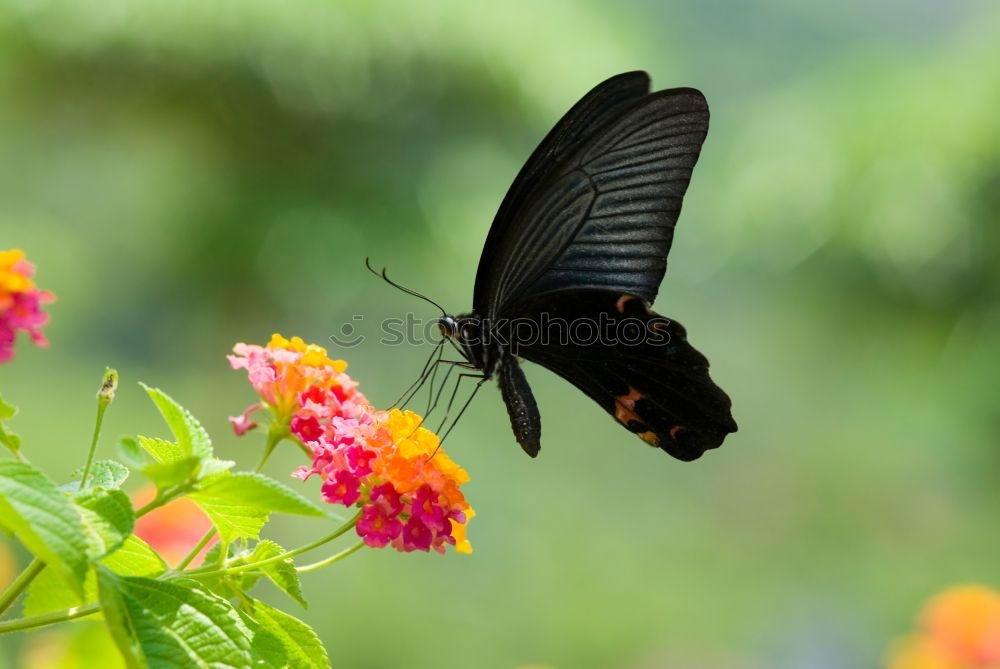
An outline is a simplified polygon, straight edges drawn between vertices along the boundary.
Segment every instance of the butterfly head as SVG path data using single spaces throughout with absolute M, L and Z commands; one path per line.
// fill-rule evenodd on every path
M 485 367 L 486 358 L 485 343 L 482 336 L 482 320 L 474 314 L 468 314 L 453 316 L 447 314 L 438 319 L 438 324 L 441 334 L 452 342 L 463 356 L 471 363 L 481 369 Z

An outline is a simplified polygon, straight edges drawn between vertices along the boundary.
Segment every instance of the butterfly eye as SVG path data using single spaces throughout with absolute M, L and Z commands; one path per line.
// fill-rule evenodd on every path
M 456 329 L 456 324 L 453 318 L 449 317 L 443 317 L 438 320 L 438 326 L 442 335 L 446 337 L 454 337 Z

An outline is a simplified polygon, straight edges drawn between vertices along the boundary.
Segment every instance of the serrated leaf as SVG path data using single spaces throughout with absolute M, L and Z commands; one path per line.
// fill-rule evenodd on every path
M 156 576 L 166 571 L 167 565 L 157 553 L 145 542 L 134 535 L 130 535 L 121 547 L 103 559 L 101 563 L 117 574 L 125 576 Z
M 251 645 L 251 655 L 253 659 L 253 668 L 258 669 L 283 669 L 288 666 L 287 656 L 284 645 L 278 637 L 264 629 L 245 612 L 240 611 L 241 617 L 252 634 Z
M 90 546 L 88 553 L 92 561 L 99 559 L 119 549 L 134 529 L 135 515 L 130 498 L 120 490 L 93 489 L 74 495 L 78 511 L 86 529 Z
M 194 478 L 200 464 L 200 460 L 193 456 L 171 461 L 151 463 L 145 466 L 141 471 L 161 489 L 183 483 L 188 480 Z
M 124 436 L 119 439 L 117 446 L 117 452 L 119 459 L 123 460 L 130 468 L 139 469 L 149 463 L 149 459 L 143 449 L 139 444 L 136 438 L 129 436 Z
M 118 647 L 130 667 L 227 667 L 242 668 L 251 665 L 251 632 L 230 602 L 207 591 L 194 581 L 162 581 L 139 577 L 119 577 L 102 567 L 98 577 L 100 599 L 106 620 Z
M 264 565 L 258 569 L 278 588 L 305 608 L 308 606 L 301 590 L 299 578 L 292 559 L 288 559 Z M 255 547 L 253 553 L 246 559 L 248 563 L 259 562 L 282 554 L 286 552 L 282 547 L 275 542 L 268 540 L 261 540 Z
M 249 616 L 265 631 L 277 638 L 284 647 L 287 665 L 292 669 L 326 669 L 330 666 L 327 652 L 315 632 L 304 622 L 284 612 L 269 606 L 258 600 L 252 600 L 252 610 Z
M 226 473 L 236 464 L 233 460 L 223 460 L 212 457 L 207 459 L 203 462 L 198 475 L 200 479 L 206 479 Z
M 189 457 L 190 454 L 184 451 L 179 444 L 168 440 L 144 436 L 141 435 L 137 437 L 139 445 L 151 456 L 156 463 L 171 463 Z
M 82 594 L 82 585 L 88 569 L 88 541 L 83 522 L 70 500 L 41 472 L 24 462 L 0 461 L 0 524 L 15 534 L 28 550 L 61 575 L 69 586 Z
M 91 488 L 118 489 L 127 479 L 130 472 L 126 466 L 114 460 L 101 460 L 93 463 L 87 481 L 83 486 L 84 490 Z M 83 474 L 83 468 L 78 468 L 72 475 L 73 482 L 59 487 L 72 493 L 80 490 L 80 480 Z
M 198 421 L 185 409 L 169 396 L 158 389 L 141 384 L 164 418 L 184 456 L 193 456 L 204 459 L 212 456 L 212 450 L 211 441 L 207 433 Z
M 325 516 L 324 510 L 285 486 L 261 474 L 252 472 L 238 472 L 234 474 L 219 476 L 189 495 L 210 518 L 224 541 L 230 542 L 238 538 L 257 538 L 261 529 L 267 521 L 271 512 L 277 512 L 310 516 Z

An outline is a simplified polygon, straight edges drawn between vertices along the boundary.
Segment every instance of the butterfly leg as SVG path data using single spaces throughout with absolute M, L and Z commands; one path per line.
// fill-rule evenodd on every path
M 483 384 L 490 378 L 484 374 L 461 374 L 456 385 L 456 394 L 459 383 L 463 377 L 478 377 L 479 380 L 468 398 L 451 424 L 441 437 L 439 444 L 443 444 L 445 440 L 452 430 L 455 427 Z M 448 411 L 446 411 L 445 419 L 442 423 L 442 428 L 447 419 L 448 415 Z M 439 433 L 441 428 L 438 428 Z M 454 399 L 454 392 L 452 399 Z
M 440 360 L 443 353 L 443 349 L 444 341 L 438 343 L 432 351 L 417 379 L 411 384 L 391 406 L 390 408 L 403 405 L 411 399 L 413 393 L 417 392 L 425 380 L 429 370 L 432 366 L 436 366 L 435 357 Z M 402 402 L 405 397 L 406 402 Z

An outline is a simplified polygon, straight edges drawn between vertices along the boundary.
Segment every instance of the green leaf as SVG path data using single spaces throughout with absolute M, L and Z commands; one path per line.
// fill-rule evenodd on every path
M 299 578 L 292 559 L 289 558 L 278 562 L 268 564 L 258 568 L 274 585 L 305 608 L 308 606 L 302 593 Z M 286 552 L 281 546 L 271 540 L 262 540 L 256 545 L 252 554 L 247 558 L 246 562 L 250 563 L 262 561 L 282 554 Z
M 3 460 L 0 464 L 0 524 L 15 534 L 28 550 L 47 564 L 47 568 L 57 571 L 75 592 L 82 593 L 82 585 L 88 569 L 88 545 L 87 534 L 80 516 L 70 501 L 43 473 L 26 463 Z
M 251 632 L 231 604 L 226 600 L 205 590 L 194 581 L 162 581 L 140 577 L 121 577 L 101 568 L 98 579 L 100 600 L 107 624 L 129 667 L 228 667 L 241 668 L 251 666 Z
M 256 669 L 283 669 L 288 667 L 287 655 L 283 644 L 278 637 L 264 629 L 245 612 L 240 611 L 241 617 L 252 634 L 251 646 L 252 666 Z
M 60 611 L 98 601 L 97 584 L 94 571 L 90 569 L 86 578 L 82 597 L 66 586 L 62 578 L 55 571 L 45 568 L 30 584 L 25 601 L 23 615 L 31 616 Z M 99 562 L 118 575 L 155 577 L 167 570 L 167 566 L 155 551 L 136 536 L 130 535 L 121 547 Z
M 130 535 L 121 547 L 103 559 L 101 563 L 117 574 L 125 576 L 155 576 L 164 572 L 168 567 L 159 555 L 145 542 L 134 535 Z
M 135 514 L 129 497 L 120 490 L 92 489 L 74 496 L 78 511 L 87 531 L 90 547 L 88 554 L 92 560 L 97 560 L 118 550 L 133 531 L 135 520 Z
M 189 457 L 191 455 L 184 451 L 179 444 L 164 439 L 142 436 L 137 437 L 140 446 L 158 463 L 169 463 Z
M 126 466 L 114 460 L 101 460 L 93 463 L 88 480 L 84 485 L 83 489 L 93 488 L 118 489 L 127 479 L 130 472 Z M 70 492 L 75 492 L 80 489 L 79 481 L 83 474 L 83 468 L 79 468 L 72 473 L 73 482 L 59 487 Z
M 119 439 L 117 446 L 117 451 L 119 459 L 123 460 L 129 467 L 136 469 L 140 469 L 149 463 L 149 459 L 136 439 L 130 436 L 124 436 Z
M 223 460 L 212 457 L 207 459 L 203 462 L 198 475 L 200 479 L 207 479 L 228 472 L 236 463 L 231 460 Z
M 66 587 L 65 579 L 56 571 L 47 567 L 30 583 L 24 603 L 23 616 L 31 616 L 60 611 L 80 606 L 97 600 L 97 591 L 96 582 L 93 570 L 88 571 L 84 583 L 82 594 Z
M 204 459 L 212 456 L 212 450 L 211 441 L 207 433 L 201 425 L 192 415 L 173 399 L 158 389 L 141 384 L 159 410 L 165 420 L 184 456 L 194 456 Z
M 161 489 L 171 486 L 180 484 L 194 478 L 200 465 L 200 460 L 196 457 L 186 457 L 181 459 L 165 462 L 157 462 L 148 464 L 142 469 L 143 473 Z
M 17 413 L 17 409 L 15 406 L 8 403 L 0 396 L 0 421 L 4 421 L 14 417 Z
M 98 591 L 102 615 L 108 630 L 124 661 L 127 669 L 147 669 L 149 665 L 138 637 L 138 631 L 130 613 L 125 595 L 121 588 L 121 579 L 107 569 L 98 569 Z
M 251 574 L 243 572 L 234 574 L 222 573 L 206 576 L 199 579 L 205 588 L 227 598 L 234 599 L 239 598 L 262 577 L 258 574 Z M 224 544 L 216 542 L 207 552 L 204 559 L 204 565 L 217 565 L 221 563 L 221 551 L 224 546 L 228 549 L 227 558 L 233 556 L 235 546 L 231 544 Z
M 258 600 L 252 600 L 252 610 L 249 614 L 262 630 L 277 638 L 284 647 L 287 665 L 292 669 L 326 669 L 330 666 L 327 653 L 316 633 L 307 624 L 288 614 L 269 606 Z
M 271 512 L 278 512 L 310 516 L 325 516 L 324 510 L 285 486 L 259 473 L 247 472 L 238 472 L 230 475 L 223 475 L 213 479 L 190 496 L 210 518 L 224 541 L 230 542 L 238 538 L 257 538 L 261 529 L 266 523 Z
M 9 431 L 5 424 L 5 421 L 15 416 L 17 412 L 17 408 L 7 403 L 0 396 L 0 443 L 7 447 L 13 453 L 18 453 L 20 449 L 21 443 L 20 437 L 14 433 Z

